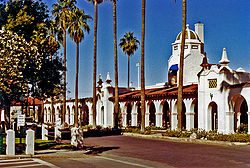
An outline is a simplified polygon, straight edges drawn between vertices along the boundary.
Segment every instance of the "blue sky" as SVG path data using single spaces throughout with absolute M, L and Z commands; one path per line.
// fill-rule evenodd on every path
M 204 24 L 205 40 L 205 50 L 210 63 L 218 63 L 221 57 L 223 47 L 227 49 L 228 58 L 232 62 L 228 65 L 234 70 L 240 67 L 250 72 L 250 0 L 229 0 L 209 1 L 205 0 L 193 1 L 188 0 L 187 5 L 187 22 L 190 26 L 190 29 L 194 30 L 194 24 L 200 21 Z M 145 75 L 146 85 L 151 85 L 167 81 L 168 64 L 168 60 L 171 55 L 171 45 L 175 40 L 182 27 L 182 1 L 180 0 L 175 4 L 174 0 L 146 0 L 146 28 L 145 51 Z M 97 74 L 102 74 L 103 80 L 106 80 L 107 71 L 109 72 L 114 86 L 114 63 L 113 59 L 114 55 L 113 36 L 112 3 L 104 1 L 98 8 L 99 17 L 98 22 L 97 67 Z M 141 0 L 119 0 L 117 3 L 117 36 L 118 42 L 127 31 L 133 31 L 135 36 L 141 41 Z M 79 97 L 87 97 L 92 96 L 93 50 L 93 38 L 94 20 L 89 22 L 91 30 L 80 45 L 80 61 L 79 84 Z M 69 37 L 67 40 L 67 88 L 72 92 L 67 94 L 67 98 L 74 98 L 75 74 L 75 63 L 76 47 Z M 119 86 L 126 86 L 127 82 L 127 57 L 118 46 Z M 137 70 L 136 63 L 140 58 L 141 51 L 140 47 L 131 58 L 131 76 L 130 81 L 133 81 L 133 86 L 137 86 Z M 82 0 L 77 2 L 77 6 L 85 11 L 85 13 L 91 15 L 94 19 L 94 4 Z M 57 1 L 55 0 L 45 1 L 51 10 L 51 5 Z

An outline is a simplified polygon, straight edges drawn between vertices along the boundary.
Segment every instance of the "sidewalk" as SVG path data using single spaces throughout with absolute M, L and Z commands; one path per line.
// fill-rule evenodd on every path
M 230 146 L 237 145 L 250 145 L 250 142 L 236 142 L 218 141 L 214 141 L 202 139 L 198 139 L 182 138 L 172 137 L 162 136 L 162 134 L 161 133 L 149 135 L 140 134 L 136 133 L 123 133 L 123 136 L 139 137 L 142 138 L 153 139 L 164 140 L 178 142 L 195 143 L 201 144 L 218 145 Z

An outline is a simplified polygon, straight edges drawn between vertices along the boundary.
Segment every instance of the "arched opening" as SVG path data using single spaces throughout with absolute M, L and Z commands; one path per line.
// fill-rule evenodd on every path
M 218 128 L 218 111 L 217 113 L 218 109 L 217 104 L 214 102 L 212 102 L 209 104 L 208 111 L 211 118 L 211 129 L 213 130 L 217 130 Z
M 137 126 L 139 126 L 140 128 L 141 124 L 141 103 L 138 103 L 137 108 Z
M 149 106 L 149 126 L 155 126 L 155 113 L 156 111 L 155 106 L 153 102 L 151 102 Z
M 181 121 L 181 127 L 182 129 L 186 129 L 186 107 L 184 103 L 185 102 L 182 102 L 182 106 Z M 177 113 L 177 100 L 174 107 L 174 111 Z M 177 126 L 178 124 L 178 119 L 179 115 L 177 114 Z
M 241 95 L 238 95 L 234 96 L 232 100 L 234 105 L 234 130 L 235 132 L 240 125 L 241 124 L 248 124 L 248 116 L 247 111 L 248 113 L 248 107 L 246 99 Z
M 163 112 L 162 110 L 163 114 L 163 127 L 170 128 L 171 126 L 171 120 L 170 119 L 171 115 L 169 105 L 167 101 L 164 101 L 163 104 Z
M 131 126 L 131 121 L 132 123 L 131 116 L 131 112 L 132 108 L 130 103 L 128 103 L 127 106 L 127 126 Z
M 103 126 L 104 122 L 104 106 L 102 106 L 101 109 L 101 123 Z
M 182 128 L 185 129 L 186 129 L 186 107 L 183 101 L 182 105 L 182 109 L 183 107 L 182 112 L 182 117 L 181 115 L 182 119 L 182 121 L 181 119 L 182 123 Z
M 198 128 L 198 101 L 197 101 L 194 106 L 194 128 Z

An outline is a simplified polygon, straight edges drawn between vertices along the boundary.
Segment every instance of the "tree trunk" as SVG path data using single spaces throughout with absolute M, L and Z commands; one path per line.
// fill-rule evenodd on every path
M 144 132 L 145 132 L 145 87 L 144 70 L 144 52 L 145 36 L 145 2 L 146 4 L 145 0 L 142 0 L 142 22 L 141 39 L 141 118 L 142 116 L 141 121 L 141 131 Z
M 96 61 L 97 39 L 97 22 L 98 14 L 97 1 L 95 1 L 95 17 L 94 32 L 94 56 L 93 61 L 94 59 L 93 72 L 93 128 L 96 128 Z
M 115 72 L 115 101 L 114 118 L 114 128 L 118 128 L 118 121 L 119 105 L 118 107 L 119 102 L 118 97 L 119 99 L 118 90 L 118 66 L 117 61 L 118 63 L 117 58 L 117 40 L 116 23 L 116 0 L 113 0 L 113 27 L 114 35 L 113 33 L 114 39 L 114 56 Z
M 130 55 L 128 55 L 128 78 L 127 87 L 129 90 L 129 86 L 130 72 Z
M 64 125 L 65 121 L 66 105 L 66 30 L 64 27 L 64 31 L 63 34 L 64 32 L 63 42 L 64 50 L 63 65 L 63 102 L 62 117 L 62 125 Z
M 183 13 L 182 34 L 181 48 L 180 59 L 179 75 L 178 92 L 177 108 L 178 120 L 178 130 L 181 130 L 182 128 L 182 113 L 183 109 L 182 105 L 183 99 L 182 95 L 183 93 L 183 75 L 184 57 L 184 49 L 185 43 L 186 25 L 186 0 L 183 0 Z
M 79 43 L 77 43 L 77 48 L 76 63 L 76 72 L 75 87 L 75 111 L 74 124 L 77 128 L 78 126 L 78 78 L 79 62 Z

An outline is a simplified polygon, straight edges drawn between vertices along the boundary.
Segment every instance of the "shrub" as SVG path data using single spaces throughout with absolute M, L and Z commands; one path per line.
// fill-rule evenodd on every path
M 240 133 L 248 133 L 248 124 L 239 124 L 241 125 L 237 128 L 237 132 Z

